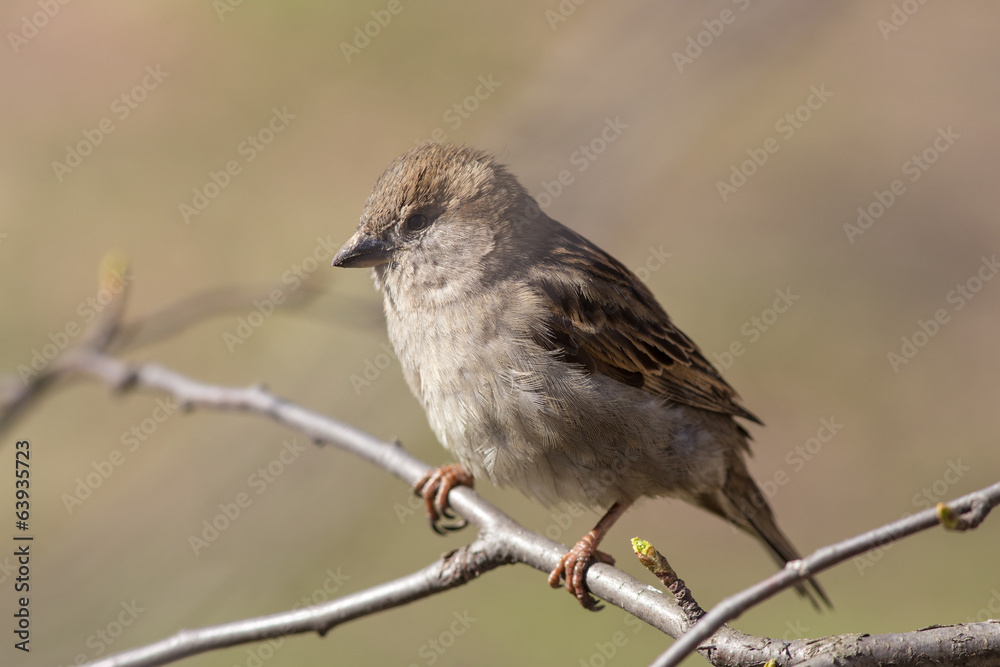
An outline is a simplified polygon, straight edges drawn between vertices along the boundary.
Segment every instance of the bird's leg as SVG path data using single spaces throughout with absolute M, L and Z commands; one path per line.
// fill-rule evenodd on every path
M 419 480 L 415 484 L 413 488 L 416 495 L 423 497 L 425 502 L 426 512 L 432 528 L 436 533 L 444 535 L 446 531 L 459 530 L 467 525 L 466 520 L 450 525 L 438 524 L 442 517 L 450 519 L 455 518 L 448 506 L 448 494 L 453 487 L 463 485 L 472 488 L 474 483 L 473 476 L 460 464 L 448 464 L 431 470 Z
M 596 548 L 614 524 L 630 506 L 631 502 L 616 502 L 599 521 L 595 527 L 581 538 L 560 560 L 549 576 L 548 581 L 553 588 L 559 588 L 561 578 L 565 576 L 565 588 L 578 599 L 585 608 L 596 611 L 601 608 L 585 586 L 585 577 L 586 571 L 591 562 L 601 562 L 611 565 L 615 564 L 614 558 Z

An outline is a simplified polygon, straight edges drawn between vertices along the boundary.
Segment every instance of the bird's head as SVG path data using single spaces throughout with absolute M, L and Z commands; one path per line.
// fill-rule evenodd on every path
M 377 284 L 384 288 L 399 280 L 431 287 L 482 276 L 504 253 L 496 253 L 497 248 L 511 243 L 523 221 L 542 216 L 533 200 L 511 174 L 489 153 L 458 145 L 429 143 L 414 148 L 399 157 L 388 166 L 369 195 L 357 230 L 335 256 L 332 265 L 342 267 L 373 267 Z

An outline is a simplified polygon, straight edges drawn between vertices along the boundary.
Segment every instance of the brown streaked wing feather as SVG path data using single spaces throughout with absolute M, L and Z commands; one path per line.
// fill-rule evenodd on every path
M 562 235 L 550 256 L 553 265 L 534 277 L 552 310 L 548 331 L 538 341 L 568 362 L 581 364 L 592 373 L 598 373 L 673 401 L 762 423 L 757 417 L 737 403 L 737 395 L 691 340 L 674 325 L 652 295 L 630 271 L 609 255 L 568 229 L 563 228 Z

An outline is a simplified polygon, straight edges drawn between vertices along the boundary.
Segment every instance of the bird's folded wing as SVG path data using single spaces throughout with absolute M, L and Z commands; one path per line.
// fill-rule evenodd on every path
M 689 338 L 674 325 L 649 291 L 626 267 L 582 237 L 566 229 L 567 242 L 558 244 L 549 256 L 553 266 L 540 266 L 530 283 L 538 286 L 551 311 L 546 330 L 538 333 L 538 341 L 568 363 L 580 364 L 592 373 L 601 374 L 669 400 L 712 411 L 728 414 L 761 423 L 758 418 L 739 404 L 737 394 Z

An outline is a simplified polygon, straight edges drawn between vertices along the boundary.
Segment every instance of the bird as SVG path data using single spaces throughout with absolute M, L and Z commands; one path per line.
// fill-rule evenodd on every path
M 615 563 L 598 545 L 617 520 L 640 498 L 672 496 L 708 511 L 758 539 L 780 566 L 801 556 L 777 524 L 769 504 L 747 469 L 751 437 L 742 422 L 762 424 L 697 346 L 673 322 L 645 284 L 623 264 L 578 233 L 551 218 L 494 154 L 463 145 L 431 142 L 411 148 L 388 165 L 367 197 L 357 230 L 332 259 L 333 267 L 370 268 L 375 285 L 382 294 L 388 334 L 410 389 L 422 405 L 435 436 L 459 461 L 436 468 L 415 484 L 434 530 L 449 513 L 446 494 L 457 485 L 473 486 L 477 478 L 516 488 L 548 506 L 569 502 L 606 512 L 597 524 L 560 558 L 547 580 L 554 589 L 563 585 L 587 610 L 601 607 L 584 582 L 591 562 Z M 819 608 L 817 599 L 831 607 L 826 593 L 812 577 L 797 590 Z

